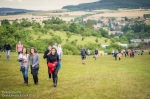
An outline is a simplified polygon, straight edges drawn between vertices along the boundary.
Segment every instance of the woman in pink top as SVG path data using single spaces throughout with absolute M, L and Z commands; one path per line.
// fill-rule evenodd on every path
M 18 52 L 18 56 L 21 52 L 22 54 L 23 44 L 22 46 L 21 41 L 19 41 L 19 42 L 16 46 L 16 52 Z

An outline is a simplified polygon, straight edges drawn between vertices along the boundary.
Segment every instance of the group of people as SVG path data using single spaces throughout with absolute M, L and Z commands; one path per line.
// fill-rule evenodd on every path
M 81 54 L 82 64 L 85 64 L 86 62 L 86 55 L 88 55 L 89 57 L 90 53 L 90 52 L 89 48 L 87 52 L 85 48 L 82 48 L 81 51 L 80 56 Z M 94 54 L 93 59 L 94 57 L 96 61 L 99 53 L 98 52 L 98 48 L 96 48 L 95 52 L 94 50 Z
M 135 50 L 124 50 L 124 49 L 119 52 L 117 49 L 116 51 L 112 50 L 112 54 L 114 58 L 115 56 L 115 60 L 118 60 L 116 59 L 121 60 L 121 58 L 124 54 L 126 58 L 126 56 L 131 56 L 129 57 L 134 58 L 136 52 L 137 54 L 138 55 L 143 55 L 144 51 L 145 50 L 141 50 L 141 54 L 140 54 L 139 50 L 138 52 Z
M 55 45 L 52 47 L 50 44 L 44 54 L 43 58 L 46 59 L 47 59 L 48 70 L 48 74 L 49 78 L 46 80 L 50 80 L 51 79 L 51 75 L 52 75 L 54 87 L 58 86 L 57 85 L 58 77 L 57 75 L 60 68 L 60 65 L 62 64 L 60 64 L 62 57 L 63 52 L 60 44 L 57 46 L 56 42 Z
M 38 75 L 38 73 L 40 65 L 40 59 L 39 55 L 37 51 L 34 47 L 31 47 L 29 53 L 28 52 L 27 48 L 25 48 L 21 43 L 20 40 L 18 44 L 16 44 L 16 51 L 18 55 L 18 60 L 16 61 L 20 62 L 20 71 L 21 71 L 23 76 L 24 82 L 25 85 L 28 86 L 28 71 L 29 67 L 31 69 L 31 73 L 33 77 L 34 84 L 37 85 L 39 84 Z M 48 46 L 48 47 L 44 54 L 43 58 L 48 60 L 47 61 L 46 64 L 48 68 L 48 73 L 49 77 L 48 80 L 51 79 L 51 75 L 52 75 L 53 81 L 53 86 L 56 87 L 57 85 L 58 77 L 57 75 L 61 65 L 61 60 L 63 52 L 60 43 L 57 47 L 57 43 L 56 42 L 53 46 L 49 45 Z M 5 43 L 4 48 L 6 52 L 6 58 L 9 62 L 10 58 L 10 55 L 11 47 L 9 43 L 7 41 L 6 44 Z

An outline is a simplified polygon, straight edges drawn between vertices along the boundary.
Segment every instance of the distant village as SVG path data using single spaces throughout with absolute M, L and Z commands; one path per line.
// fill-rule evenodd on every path
M 87 21 L 88 19 L 93 20 L 98 20 L 97 24 L 94 24 L 93 26 L 95 30 L 97 30 L 101 28 L 102 28 L 108 31 L 109 35 L 119 33 L 123 33 L 121 30 L 122 27 L 128 24 L 129 24 L 129 26 L 133 25 L 137 22 L 144 22 L 148 19 L 140 18 L 141 17 L 137 18 L 128 18 L 127 21 L 125 17 L 121 18 L 117 18 L 111 17 L 113 18 L 105 17 L 101 17 L 101 19 L 98 18 L 100 17 L 86 17 L 88 18 L 84 18 L 83 21 Z M 132 39 L 131 42 L 136 44 L 136 45 L 141 42 L 150 42 L 150 37 L 146 37 L 148 38 L 140 39 Z M 127 46 L 126 44 L 125 46 Z

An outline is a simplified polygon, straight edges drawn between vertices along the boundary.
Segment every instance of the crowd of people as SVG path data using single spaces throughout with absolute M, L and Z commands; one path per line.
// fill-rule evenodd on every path
M 112 50 L 112 54 L 116 61 L 117 59 L 120 60 L 121 60 L 121 58 L 124 54 L 125 57 L 130 56 L 132 58 L 134 58 L 135 54 L 139 55 L 143 55 L 144 54 L 144 50 L 141 50 L 141 54 L 140 51 L 132 50 L 126 50 L 128 49 L 124 50 L 124 49 L 119 52 L 117 49 L 116 51 Z M 150 55 L 150 52 L 149 53 Z
M 20 71 L 21 71 L 23 76 L 24 82 L 25 85 L 28 86 L 28 72 L 29 68 L 31 69 L 31 73 L 33 77 L 34 84 L 37 85 L 39 84 L 38 75 L 38 73 L 40 65 L 40 58 L 38 53 L 37 50 L 33 47 L 30 48 L 29 53 L 28 52 L 27 47 L 26 49 L 20 41 L 16 45 L 16 51 L 18 55 L 18 62 L 20 62 Z M 58 76 L 58 72 L 61 66 L 61 62 L 63 53 L 62 48 L 60 44 L 55 43 L 53 46 L 49 45 L 44 53 L 43 58 L 47 60 L 46 63 L 48 70 L 48 78 L 47 80 L 53 79 L 53 86 L 55 87 L 57 86 Z M 112 50 L 112 54 L 115 59 L 120 61 L 122 56 L 124 55 L 125 57 L 129 56 L 133 58 L 135 55 L 135 54 L 139 55 L 143 55 L 144 54 L 144 50 L 139 51 L 133 50 L 120 50 L 122 51 L 115 50 L 117 51 Z M 82 48 L 81 50 L 81 54 L 82 64 L 86 64 L 86 56 L 89 55 L 87 56 L 91 55 L 91 52 L 88 48 L 87 52 L 85 48 Z M 4 46 L 4 49 L 6 53 L 6 58 L 8 62 L 10 59 L 11 46 L 10 45 L 7 41 Z M 98 48 L 97 47 L 94 52 L 94 55 L 93 57 L 96 61 L 99 54 Z M 0 44 L 0 51 L 2 50 L 2 46 Z M 149 50 L 149 54 L 150 56 L 150 52 Z
M 16 51 L 18 55 L 18 57 L 17 61 L 20 62 L 20 71 L 21 71 L 23 76 L 24 82 L 25 85 L 28 86 L 28 72 L 29 68 L 31 69 L 31 73 L 33 77 L 34 84 L 37 85 L 39 84 L 38 73 L 40 65 L 40 59 L 39 55 L 37 51 L 34 47 L 31 47 L 29 53 L 28 52 L 27 47 L 26 49 L 20 41 L 19 41 L 17 45 L 16 43 Z M 53 46 L 49 45 L 48 46 L 48 47 L 43 56 L 43 58 L 47 60 L 46 64 L 48 68 L 48 80 L 53 79 L 53 86 L 56 87 L 57 87 L 58 75 L 57 75 L 61 65 L 61 62 L 63 53 L 60 43 L 57 47 L 57 43 L 56 42 Z M 7 41 L 4 46 L 4 49 L 6 53 L 6 58 L 8 62 L 10 59 L 11 46 L 10 45 Z M 0 50 L 2 50 L 2 46 L 0 46 Z

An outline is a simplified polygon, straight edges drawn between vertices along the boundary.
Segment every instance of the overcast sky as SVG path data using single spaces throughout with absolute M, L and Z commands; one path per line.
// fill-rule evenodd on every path
M 85 3 L 97 1 L 99 0 L 0 0 L 0 7 L 6 7 L 17 8 L 21 8 L 33 10 L 47 10 L 60 9 L 64 6 L 69 5 L 76 5 L 81 3 Z

